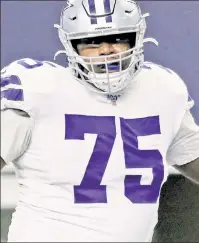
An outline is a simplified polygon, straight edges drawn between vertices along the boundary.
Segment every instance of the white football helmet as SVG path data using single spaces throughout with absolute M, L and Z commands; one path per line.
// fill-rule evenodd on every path
M 59 53 L 64 53 L 67 55 L 69 64 L 73 71 L 74 76 L 84 84 L 98 92 L 112 94 L 121 91 L 130 83 L 140 70 L 144 61 L 144 55 L 143 44 L 146 42 L 151 42 L 158 44 L 154 39 L 150 38 L 144 39 L 146 27 L 145 19 L 149 14 L 142 15 L 137 2 L 130 0 L 69 0 L 62 11 L 60 19 L 60 25 L 54 25 L 58 29 L 59 37 L 65 49 L 64 51 L 59 51 L 55 54 L 55 58 Z M 97 56 L 79 56 L 77 49 L 77 45 L 82 43 L 86 44 L 87 43 L 99 44 L 100 41 L 105 42 L 109 41 L 115 43 L 112 41 L 119 42 L 129 41 L 130 49 L 116 54 Z

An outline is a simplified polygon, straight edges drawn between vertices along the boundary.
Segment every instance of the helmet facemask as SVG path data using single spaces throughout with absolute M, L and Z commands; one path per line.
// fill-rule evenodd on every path
M 118 87 L 120 89 L 117 83 L 121 82 L 122 86 L 122 79 L 125 75 L 127 79 L 127 72 L 129 72 L 135 59 L 134 60 L 135 55 L 134 52 L 136 51 L 135 47 L 136 32 L 133 33 L 118 35 L 103 36 L 106 38 L 99 37 L 83 39 L 84 40 L 72 40 L 71 43 L 74 51 L 76 55 L 75 61 L 78 65 L 77 69 L 78 73 L 82 75 L 85 80 L 104 92 L 112 93 L 117 91 Z M 97 48 L 103 42 L 110 44 L 118 44 L 125 45 L 125 47 L 123 46 L 124 51 L 114 54 L 94 56 L 80 56 L 78 49 L 83 48 L 88 46 L 90 47 Z M 69 55 L 69 60 L 73 60 L 72 59 Z
M 87 65 L 87 68 L 88 72 L 92 72 L 98 74 L 106 73 L 108 71 L 109 73 L 116 72 L 122 72 L 120 71 L 127 69 L 130 64 L 131 55 L 131 51 L 128 50 L 135 46 L 135 43 L 136 33 L 128 33 L 130 34 L 113 35 L 100 37 L 88 38 L 77 40 L 71 40 L 72 45 L 74 49 L 77 53 L 80 53 L 82 49 L 86 48 L 90 48 L 91 50 L 94 48 L 100 48 L 101 44 L 103 43 L 107 43 L 107 45 L 114 45 L 118 45 L 117 48 L 121 49 L 120 53 L 113 54 L 110 49 L 108 56 L 103 53 L 99 54 L 101 55 L 89 57 L 81 56 L 83 60 Z M 105 70 L 107 66 L 108 70 Z

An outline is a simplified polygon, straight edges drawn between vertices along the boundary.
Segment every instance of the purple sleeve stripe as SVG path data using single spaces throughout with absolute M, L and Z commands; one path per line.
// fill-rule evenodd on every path
M 13 75 L 5 77 L 1 77 L 1 82 L 0 86 L 3 87 L 8 86 L 6 85 L 12 84 L 21 85 L 21 81 L 20 80 L 17 76 Z
M 5 98 L 5 99 L 13 101 L 23 101 L 24 99 L 23 94 L 23 90 L 21 89 L 11 89 L 10 87 L 10 89 L 2 91 L 1 92 L 1 99 Z

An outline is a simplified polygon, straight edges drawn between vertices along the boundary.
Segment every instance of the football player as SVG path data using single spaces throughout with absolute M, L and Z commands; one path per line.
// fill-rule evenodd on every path
M 168 166 L 174 166 L 190 179 L 199 183 L 199 129 L 190 112 L 193 102 L 189 97 L 186 86 L 180 77 L 171 70 L 155 64 L 144 61 L 144 43 L 150 41 L 157 44 L 152 38 L 144 39 L 146 27 L 145 18 L 136 2 L 129 0 L 74 0 L 67 3 L 61 14 L 60 25 L 56 25 L 69 65 L 68 69 L 51 62 L 28 59 L 17 60 L 2 70 L 1 91 L 1 131 L 2 135 L 1 160 L 2 166 L 13 162 L 19 186 L 19 198 L 9 231 L 8 242 L 89 242 L 94 241 L 119 242 L 150 242 L 157 222 L 160 190 L 168 175 Z

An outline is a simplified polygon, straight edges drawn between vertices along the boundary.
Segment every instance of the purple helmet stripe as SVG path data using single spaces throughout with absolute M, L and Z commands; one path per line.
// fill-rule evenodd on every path
M 110 0 L 104 0 L 104 9 L 106 14 L 111 13 Z M 106 17 L 106 21 L 107 23 L 112 22 L 112 16 L 110 15 Z
M 91 16 L 92 14 L 96 14 L 95 0 L 88 0 L 88 3 Z M 91 24 L 97 24 L 97 18 L 91 18 Z

